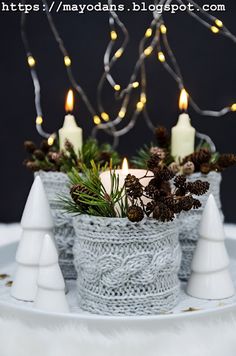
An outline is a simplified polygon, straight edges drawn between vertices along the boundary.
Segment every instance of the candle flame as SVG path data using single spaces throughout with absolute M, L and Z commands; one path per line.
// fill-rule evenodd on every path
M 129 174 L 129 170 L 127 158 L 124 158 L 122 165 L 122 172 L 124 175 L 128 175 Z
M 183 88 L 181 91 L 179 101 L 179 109 L 183 111 L 187 111 L 188 107 L 188 95 L 187 91 Z
M 74 95 L 72 90 L 70 89 L 68 92 L 66 100 L 65 107 L 66 112 L 72 112 L 74 107 Z

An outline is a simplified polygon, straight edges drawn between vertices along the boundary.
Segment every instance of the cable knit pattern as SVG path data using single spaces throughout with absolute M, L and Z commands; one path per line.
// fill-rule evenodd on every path
M 76 235 L 74 246 L 74 263 L 78 273 L 77 286 L 79 304 L 81 308 L 89 312 L 107 315 L 142 315 L 163 313 L 171 310 L 178 302 L 180 287 L 178 276 L 181 258 L 181 251 L 178 239 L 178 225 L 177 221 L 169 223 L 160 223 L 152 219 L 146 219 L 139 223 L 131 223 L 128 219 L 92 217 L 85 215 L 74 217 L 73 222 Z
M 209 190 L 204 196 L 196 197 L 202 202 L 202 207 L 197 210 L 193 210 L 189 212 L 184 212 L 179 215 L 180 232 L 179 237 L 182 250 L 182 259 L 181 266 L 179 274 L 179 278 L 184 281 L 188 280 L 191 274 L 191 265 L 195 249 L 197 245 L 199 235 L 198 231 L 202 213 L 205 206 L 208 198 L 210 194 L 214 194 L 218 208 L 221 209 L 220 192 L 220 186 L 222 178 L 221 173 L 211 172 L 207 176 L 200 173 L 196 173 L 189 176 L 188 181 L 192 182 L 199 179 L 203 181 L 207 181 L 211 184 Z M 222 212 L 222 221 L 224 218 Z
M 73 229 L 72 216 L 64 211 L 60 210 L 60 205 L 58 201 L 59 196 L 64 196 L 69 195 L 69 180 L 66 174 L 58 172 L 48 172 L 40 171 L 38 173 L 43 182 L 46 193 L 48 198 L 52 213 L 54 221 L 55 228 L 54 229 L 54 233 L 58 248 L 59 256 L 59 262 L 63 275 L 65 279 L 77 279 L 77 274 L 74 267 L 73 260 L 73 252 L 72 250 L 74 242 L 74 238 L 75 234 Z

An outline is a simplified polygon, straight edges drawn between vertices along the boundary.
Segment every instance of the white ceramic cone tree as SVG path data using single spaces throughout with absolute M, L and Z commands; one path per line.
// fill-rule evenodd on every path
M 37 283 L 38 287 L 34 307 L 38 309 L 50 312 L 65 313 L 69 312 L 69 309 L 65 294 L 65 284 L 63 276 L 60 268 L 58 262 L 58 254 L 54 239 L 51 234 L 46 234 L 44 238 L 40 259 L 39 268 L 38 278 Z
M 191 296 L 202 299 L 215 300 L 224 299 L 233 296 L 235 292 L 234 287 L 229 270 L 229 259 L 225 245 L 225 235 L 220 213 L 213 195 L 211 194 L 208 199 L 207 203 L 204 210 L 200 224 L 199 233 L 200 237 L 198 243 L 192 262 L 192 273 L 188 283 L 187 292 Z
M 37 288 L 37 281 L 40 256 L 44 237 L 47 232 L 51 233 L 54 226 L 49 204 L 47 198 L 42 182 L 39 176 L 37 176 L 34 181 L 29 194 L 24 210 L 21 222 L 22 229 L 23 229 L 20 242 L 17 250 L 16 257 L 17 266 L 11 291 L 11 294 L 14 298 L 25 301 L 34 301 L 35 299 Z

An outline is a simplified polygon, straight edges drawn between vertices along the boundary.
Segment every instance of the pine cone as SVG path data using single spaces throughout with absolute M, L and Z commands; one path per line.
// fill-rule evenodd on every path
M 170 137 L 167 129 L 163 126 L 160 126 L 156 128 L 155 131 L 156 141 L 157 139 L 158 145 L 162 148 L 164 148 L 168 146 L 170 142 Z
M 194 163 L 190 161 L 186 162 L 183 166 L 183 174 L 188 175 L 190 175 L 194 173 L 195 169 Z
M 31 154 L 36 150 L 36 144 L 35 146 L 34 142 L 30 141 L 25 141 L 24 143 L 24 147 L 27 152 Z
M 102 164 L 102 166 L 105 165 L 107 163 L 109 163 L 111 159 L 111 153 L 104 151 L 105 152 L 101 152 L 99 155 L 99 160 L 98 160 L 101 166 Z
M 26 167 L 31 170 L 31 171 L 36 172 L 40 170 L 40 166 L 37 162 L 33 161 L 27 161 L 26 163 Z
M 151 155 L 155 155 L 159 157 L 161 161 L 165 160 L 166 156 L 166 150 L 162 148 L 156 147 L 151 147 L 150 151 Z
M 193 200 L 192 196 L 186 196 L 182 198 L 179 205 L 181 209 L 181 210 L 186 211 L 190 211 L 192 209 L 193 205 Z
M 155 178 L 161 181 L 167 181 L 171 180 L 174 176 L 174 174 L 168 167 L 164 166 L 162 167 L 158 167 L 154 169 L 153 170 L 153 171 Z
M 203 174 L 208 174 L 212 169 L 212 168 L 211 164 L 207 163 L 202 163 L 204 164 L 201 164 L 200 168 L 200 172 Z
M 160 165 L 158 164 L 162 161 L 161 160 L 159 156 L 155 154 L 155 155 L 153 154 L 147 162 L 147 166 L 148 170 L 152 171 Z
M 48 141 L 47 140 L 43 140 L 40 145 L 40 149 L 46 154 L 47 154 L 50 148 L 49 144 L 48 146 Z
M 143 220 L 144 216 L 144 213 L 141 207 L 136 206 L 132 206 L 128 208 L 128 212 L 127 215 L 128 219 L 132 222 L 138 222 L 142 220 Z
M 187 190 L 191 193 L 198 196 L 203 195 L 208 191 L 210 186 L 209 182 L 204 182 L 200 180 L 198 180 L 192 183 L 191 182 L 187 183 Z
M 153 214 L 153 218 L 160 221 L 165 222 L 171 221 L 173 220 L 175 216 L 173 210 L 172 210 L 165 205 L 166 204 L 159 203 L 154 209 Z
M 211 158 L 211 154 L 208 149 L 204 149 L 206 148 L 202 149 L 199 149 L 201 150 L 197 151 L 186 157 L 185 158 L 183 161 L 183 163 L 187 163 L 189 161 L 193 162 L 193 163 L 195 167 L 195 171 L 199 171 L 201 164 L 205 163 L 209 163 L 209 162 Z
M 126 194 L 130 197 L 136 199 L 142 196 L 143 194 L 143 189 L 142 185 L 137 177 L 133 176 L 135 175 L 128 174 L 126 178 L 125 179 L 125 184 Z
M 146 206 L 146 215 L 149 216 L 153 213 L 154 210 L 156 205 L 154 201 L 150 201 L 152 202 L 148 202 Z
M 197 199 L 193 199 L 193 209 L 198 209 L 202 206 L 201 202 Z
M 180 188 L 182 188 L 186 186 L 186 177 L 183 175 L 179 175 L 175 177 L 174 182 L 175 187 Z
M 75 184 L 77 185 L 73 185 L 70 190 L 70 194 L 74 202 L 79 206 L 85 209 L 90 207 L 86 204 L 81 202 L 80 200 L 80 196 L 81 194 L 85 194 L 91 197 L 96 197 L 96 194 L 94 194 L 88 189 L 80 184 Z
M 37 160 L 42 161 L 46 160 L 45 159 L 45 155 L 43 151 L 39 149 L 36 149 L 33 154 Z
M 222 154 L 219 158 L 217 162 L 218 166 L 224 170 L 225 169 L 236 164 L 236 155 L 234 154 Z
M 149 185 L 145 187 L 145 194 L 149 197 L 155 200 L 159 198 L 161 193 L 160 192 L 158 188 L 151 184 L 147 184 Z

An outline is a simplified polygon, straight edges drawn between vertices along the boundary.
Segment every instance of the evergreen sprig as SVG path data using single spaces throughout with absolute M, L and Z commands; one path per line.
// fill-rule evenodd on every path
M 88 168 L 85 164 L 81 164 L 81 175 L 74 167 L 68 175 L 72 186 L 71 189 L 71 198 L 61 197 L 61 201 L 65 210 L 71 213 L 80 214 L 85 214 L 106 217 L 123 217 L 127 216 L 127 201 L 126 201 L 124 188 L 120 189 L 119 186 L 119 178 L 114 171 L 110 171 L 111 179 L 111 192 L 107 192 L 99 177 L 101 171 L 100 166 L 93 161 L 91 161 L 91 168 Z

